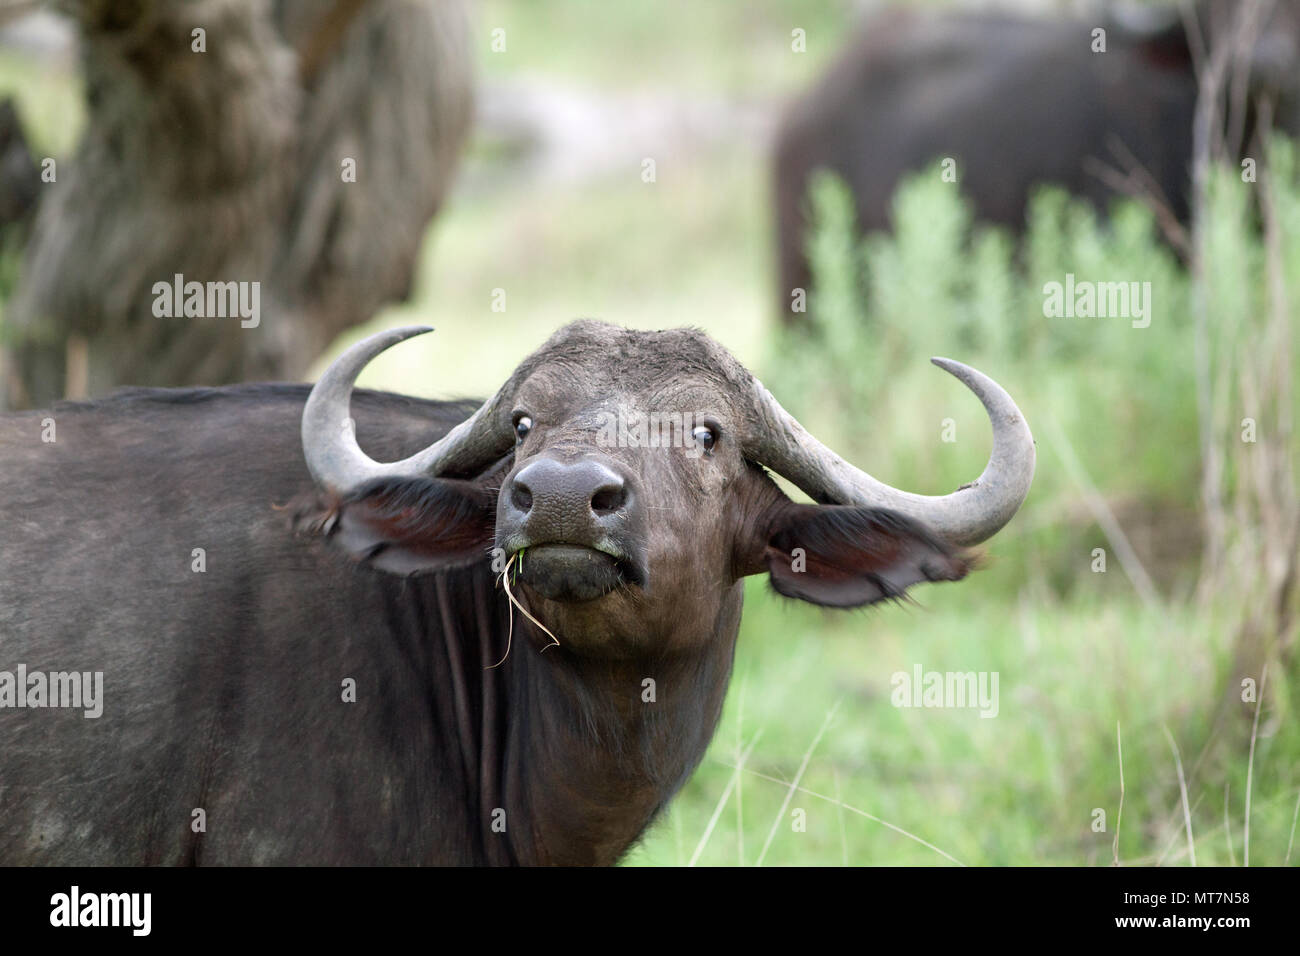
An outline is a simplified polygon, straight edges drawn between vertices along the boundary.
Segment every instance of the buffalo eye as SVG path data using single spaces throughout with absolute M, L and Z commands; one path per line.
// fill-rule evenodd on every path
M 715 431 L 712 427 L 702 425 L 694 428 L 692 432 L 692 437 L 695 443 L 706 452 L 711 451 L 715 446 L 717 439 L 717 435 Z
M 531 430 L 533 425 L 532 419 L 528 416 L 522 415 L 515 420 L 514 429 L 518 441 L 521 442 L 525 439 Z

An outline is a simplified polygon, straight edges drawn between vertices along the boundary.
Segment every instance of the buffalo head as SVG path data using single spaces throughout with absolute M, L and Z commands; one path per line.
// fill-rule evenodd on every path
M 561 329 L 520 365 L 499 390 L 466 420 L 418 454 L 397 463 L 377 464 L 359 449 L 349 418 L 349 396 L 357 374 L 377 354 L 427 328 L 404 328 L 377 334 L 352 347 L 325 372 L 305 406 L 302 433 L 307 464 L 317 483 L 333 497 L 323 527 L 352 553 L 383 570 L 406 575 L 496 559 L 529 609 L 571 651 L 612 655 L 700 639 L 738 620 L 741 577 L 766 571 L 780 593 L 822 605 L 851 607 L 900 596 L 913 582 L 961 579 L 970 565 L 960 548 L 988 539 L 1012 517 L 1028 492 L 1034 468 L 1034 445 L 1024 418 L 1006 392 L 979 372 L 947 359 L 934 361 L 976 392 L 993 420 L 993 455 L 982 477 L 948 496 L 928 497 L 895 490 L 849 464 L 809 434 L 731 354 L 700 331 L 685 329 L 645 333 L 582 320 Z M 795 503 L 779 489 L 767 470 L 787 478 L 819 504 Z

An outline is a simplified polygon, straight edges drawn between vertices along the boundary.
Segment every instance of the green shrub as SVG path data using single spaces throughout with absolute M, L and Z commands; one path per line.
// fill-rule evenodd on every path
M 1122 512 L 1136 508 L 1155 525 L 1193 514 L 1199 503 L 1200 464 L 1191 291 L 1189 272 L 1160 236 L 1154 214 L 1135 202 L 1117 202 L 1104 222 L 1088 204 L 1054 189 L 1041 189 L 1032 199 L 1023 238 L 972 221 L 968 204 L 935 167 L 902 183 L 894 203 L 896 232 L 859 239 L 854 236 L 852 198 L 846 186 L 829 172 L 815 177 L 808 195 L 813 226 L 807 246 L 813 277 L 806 324 L 779 329 L 765 378 L 787 407 L 861 466 L 892 483 L 938 494 L 977 474 L 988 449 L 979 407 L 924 362 L 931 355 L 946 355 L 979 367 L 1004 383 L 1024 410 L 1039 440 L 1039 471 L 1026 509 L 995 546 L 1001 560 L 1049 562 L 1038 570 L 1062 588 L 1079 583 L 1079 547 L 1098 538 L 1076 482 L 1062 469 L 1056 439 L 1064 436 L 1097 489 Z M 1216 361 L 1228 361 L 1241 348 L 1265 347 L 1251 338 L 1269 309 L 1262 236 L 1250 216 L 1252 189 L 1231 169 L 1216 171 L 1211 182 L 1205 284 Z M 1065 281 L 1068 273 L 1078 281 L 1150 283 L 1150 325 L 1139 329 L 1129 319 L 1047 317 L 1044 284 Z M 1286 274 L 1293 309 L 1300 308 L 1300 184 L 1290 143 L 1275 149 L 1273 182 L 1285 241 Z M 1141 543 L 1166 588 L 1182 587 L 1195 572 L 1195 548 L 1165 568 L 1155 545 Z M 955 419 L 958 440 L 945 448 L 939 425 L 944 418 Z M 1225 415 L 1223 426 L 1238 427 L 1240 416 Z

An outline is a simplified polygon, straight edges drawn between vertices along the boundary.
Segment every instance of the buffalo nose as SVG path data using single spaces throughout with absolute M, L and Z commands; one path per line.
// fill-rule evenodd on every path
M 600 462 L 587 459 L 568 463 L 544 457 L 531 462 L 518 471 L 510 482 L 508 500 L 535 533 L 562 538 L 566 533 L 578 534 L 624 511 L 629 501 L 629 492 L 625 481 L 618 473 Z

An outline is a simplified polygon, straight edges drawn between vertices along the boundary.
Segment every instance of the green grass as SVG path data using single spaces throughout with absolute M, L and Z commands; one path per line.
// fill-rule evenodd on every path
M 635 865 L 686 864 L 703 842 L 699 865 L 755 864 L 776 824 L 764 865 L 840 864 L 963 865 L 1109 865 L 1121 795 L 1115 724 L 1122 725 L 1125 793 L 1118 854 L 1123 864 L 1185 863 L 1187 847 L 1174 762 L 1162 728 L 1170 727 L 1189 772 L 1204 732 L 1203 713 L 1216 702 L 1215 663 L 1228 653 L 1227 641 L 1189 611 L 1174 611 L 1169 619 L 1142 608 L 1119 573 L 1109 573 L 1095 594 L 1061 602 L 1037 592 L 1010 603 L 984 593 L 1012 587 L 995 567 L 965 584 L 917 593 L 924 607 L 829 615 L 786 602 L 752 582 L 733 683 L 719 734 L 698 772 L 628 862 Z M 1293 725 L 1260 732 L 1253 771 L 1251 863 L 1280 866 L 1285 856 L 1300 775 L 1295 758 L 1300 739 Z M 1223 780 L 1229 781 L 1230 827 L 1236 862 L 1241 862 L 1244 791 L 1249 738 L 1234 740 L 1225 762 L 1206 767 L 1188 786 L 1198 865 L 1229 863 L 1228 835 L 1223 822 Z M 890 676 L 920 663 L 926 670 L 995 671 L 1000 675 L 1000 713 L 987 720 L 974 711 L 893 707 Z M 782 812 L 788 786 L 830 710 L 835 716 L 798 785 L 822 796 L 797 791 Z M 759 734 L 758 743 L 707 841 L 708 826 L 743 750 Z M 806 810 L 806 831 L 794 829 L 794 809 Z M 1096 808 L 1104 810 L 1105 831 L 1093 831 Z

